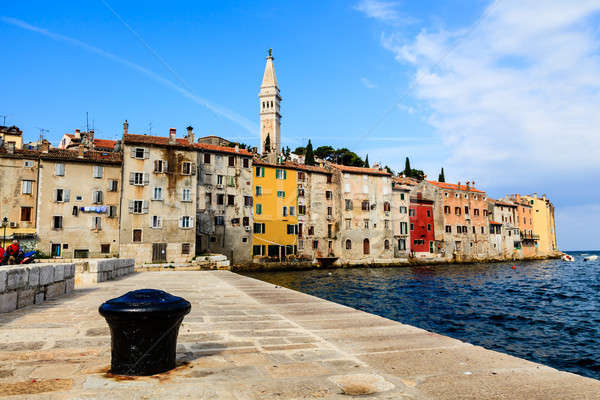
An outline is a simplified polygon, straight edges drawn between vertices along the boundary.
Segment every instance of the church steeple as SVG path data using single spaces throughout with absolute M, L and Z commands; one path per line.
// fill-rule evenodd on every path
M 272 55 L 272 50 L 269 49 L 262 82 L 259 95 L 260 119 L 261 153 L 268 153 L 273 152 L 277 154 L 280 152 L 280 118 L 281 120 L 280 107 L 281 98 L 273 63 L 274 58 Z M 265 143 L 269 136 L 269 140 L 270 148 L 266 148 Z

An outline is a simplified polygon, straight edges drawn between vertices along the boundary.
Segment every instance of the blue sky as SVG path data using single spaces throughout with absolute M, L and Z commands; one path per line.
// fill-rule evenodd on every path
M 7 123 L 19 125 L 31 141 L 39 135 L 38 126 L 51 130 L 47 137 L 55 143 L 65 133 L 84 127 L 86 111 L 99 137 L 119 138 L 122 120 L 128 119 L 132 133 L 149 133 L 166 135 L 170 126 L 182 133 L 191 124 L 199 135 L 215 134 L 258 146 L 258 92 L 267 49 L 272 47 L 283 100 L 282 143 L 293 148 L 311 139 L 314 145 L 345 146 L 368 158 L 401 170 L 407 155 L 413 165 L 435 178 L 444 165 L 447 181 L 473 180 L 495 198 L 511 192 L 548 194 L 556 205 L 559 247 L 566 249 L 600 248 L 594 233 L 600 222 L 600 112 L 600 58 L 598 53 L 600 0 L 562 1 L 437 1 L 421 2 L 373 0 L 306 2 L 257 1 L 253 2 L 181 1 L 176 2 L 99 0 L 88 2 L 9 2 L 0 13 L 0 35 L 4 60 L 0 67 L 4 95 L 0 101 L 0 115 L 7 115 Z

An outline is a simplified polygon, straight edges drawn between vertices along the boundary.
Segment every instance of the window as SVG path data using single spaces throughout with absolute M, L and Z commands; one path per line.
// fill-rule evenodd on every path
M 447 198 L 449 195 L 449 193 L 448 192 L 444 192 L 444 196 Z
M 227 176 L 227 185 L 230 187 L 235 187 L 235 177 L 233 176 Z
M 455 214 L 457 215 L 461 215 L 461 208 L 459 207 L 455 207 Z
M 57 163 L 59 164 L 55 164 L 55 175 L 58 176 L 64 176 L 65 174 L 65 164 L 61 163 Z
M 481 233 L 484 234 L 485 232 L 485 228 L 483 227 L 481 227 Z
M 295 234 L 297 232 L 296 229 L 296 225 L 292 224 L 287 224 L 287 234 Z
M 287 179 L 287 170 L 280 169 L 276 169 L 276 179 L 280 179 L 284 180 Z
M 262 195 L 262 187 L 260 186 L 256 186 L 255 189 L 255 195 L 258 196 Z
M 365 219 L 363 220 L 364 226 L 364 228 L 367 229 L 369 228 L 369 219 Z
M 450 214 L 451 210 L 450 206 L 444 206 L 444 213 L 446 214 Z
M 141 242 L 142 240 L 142 230 L 140 229 L 133 229 L 133 242 Z
M 475 216 L 479 216 L 480 215 L 479 210 L 479 209 L 473 209 L 473 212 Z
M 162 226 L 162 220 L 160 216 L 155 216 L 157 215 L 151 217 L 151 228 L 161 228 Z
M 314 235 L 314 226 L 310 226 L 308 230 L 308 235 Z
M 351 230 L 351 219 L 345 219 L 345 229 L 349 230 L 350 228 Z
M 362 211 L 368 211 L 369 209 L 369 203 L 366 199 L 365 201 L 362 201 L 361 206 Z
M 211 160 L 211 155 L 208 153 L 204 153 L 203 158 L 203 162 L 206 164 L 210 164 Z
M 249 207 L 251 207 L 253 204 L 253 198 L 250 196 L 244 196 L 244 206 Z
M 451 233 L 452 231 L 452 229 L 450 225 L 446 225 L 445 228 L 445 232 L 447 233 Z
M 328 216 L 332 216 L 332 207 L 327 207 L 327 214 Z
M 191 175 L 192 173 L 192 163 L 190 162 L 183 162 L 182 165 L 182 174 L 185 175 Z
M 24 163 L 24 167 L 32 167 L 34 166 L 34 162 L 29 160 L 25 160 Z
M 431 210 L 428 209 L 426 212 L 427 217 L 431 217 Z
M 217 185 L 223 185 L 223 175 L 217 175 Z
M 299 181 L 305 181 L 305 173 L 303 172 L 298 172 L 297 179 Z
M 277 191 L 277 197 L 284 198 L 285 196 L 285 192 L 283 191 Z
M 304 197 L 305 193 L 305 192 L 303 188 L 299 188 L 297 189 L 298 193 L 298 197 Z
M 33 181 L 29 180 L 23 180 L 22 183 L 22 194 L 32 194 L 32 189 Z
M 262 204 L 256 204 L 255 213 L 255 214 L 260 215 L 262 214 Z
M 96 204 L 101 204 L 103 201 L 103 192 L 101 191 L 94 191 L 93 194 L 93 203 Z
M 228 159 L 228 166 L 231 167 L 235 167 L 235 156 L 229 156 Z
M 327 175 L 326 181 L 328 184 L 332 183 L 332 175 Z
M 402 214 L 407 214 L 407 207 L 403 206 L 400 206 L 399 208 L 399 212 Z
M 249 160 L 250 159 L 246 158 L 241 159 L 243 160 L 243 168 L 249 168 Z
M 406 250 L 406 240 L 402 238 L 400 239 L 398 239 L 398 250 Z
M 27 222 L 31 221 L 32 209 L 32 207 L 21 207 L 21 210 L 20 221 Z
M 263 223 L 254 223 L 254 227 L 253 232 L 257 234 L 264 234 L 265 232 L 265 224 Z
M 249 226 L 249 221 L 250 221 L 249 217 L 244 217 L 243 216 L 242 221 L 243 226 Z
M 136 200 L 129 202 L 132 203 L 130 206 L 132 209 L 131 213 L 141 214 L 143 211 L 143 203 L 145 203 L 141 200 Z
M 143 148 L 136 148 L 132 149 L 132 157 L 139 159 L 143 159 L 146 158 L 147 152 L 148 151 Z
M 333 236 L 333 226 L 332 224 L 328 224 L 328 238 L 332 238 Z
M 95 230 L 101 230 L 101 217 L 92 217 L 92 229 Z
M 400 222 L 400 234 L 407 234 L 408 232 L 408 223 L 406 222 Z
M 118 190 L 118 181 L 116 180 L 110 180 L 109 183 L 109 191 L 112 192 L 117 192 Z
M 403 200 L 405 200 L 405 194 L 403 193 L 400 194 L 400 199 Z
M 183 229 L 191 228 L 193 225 L 193 218 L 189 216 L 182 216 L 180 219 L 180 228 L 185 228 Z
M 141 186 L 143 185 L 147 185 L 149 182 L 149 178 L 148 174 L 140 172 L 131 172 L 130 175 L 130 184 Z
M 153 190 L 153 195 L 152 200 L 159 200 L 157 201 L 163 200 L 162 195 L 162 187 L 154 187 Z
M 293 206 L 289 206 L 289 214 L 290 216 L 294 216 L 295 214 L 295 207 Z
M 469 207 L 467 206 L 464 207 L 465 213 L 465 215 L 468 215 L 469 213 Z
M 368 239 L 364 239 L 363 244 L 363 253 L 366 255 L 370 254 L 370 244 Z
M 284 206 L 282 208 L 282 216 L 285 216 L 283 217 L 287 216 L 287 208 L 288 207 Z
M 386 239 L 384 242 L 384 248 L 385 250 L 389 250 L 390 246 L 389 244 L 389 240 Z
M 167 172 L 167 167 L 166 169 L 167 163 L 167 162 L 163 160 L 159 159 L 158 160 L 154 160 L 154 172 L 157 173 Z
M 216 226 L 220 226 L 224 225 L 224 217 L 222 216 L 215 216 L 214 221 Z
M 210 192 L 206 192 L 208 193 L 205 193 L 205 207 L 212 205 L 212 194 Z
M 409 216 L 415 216 L 415 209 L 411 208 L 410 210 L 409 208 Z
M 54 201 L 57 202 L 63 202 L 64 196 L 64 190 L 62 189 L 55 189 L 54 192 Z
M 62 229 L 63 227 L 63 217 L 61 216 L 53 216 L 53 223 L 52 225 L 53 229 Z
M 427 224 L 427 230 L 430 231 L 431 231 L 431 224 Z
M 113 218 L 117 216 L 117 206 L 109 206 L 108 211 L 108 216 L 109 218 Z
M 347 239 L 345 243 L 345 246 L 346 250 L 351 250 L 352 246 L 352 243 L 350 239 Z
M 185 189 L 182 189 L 182 201 L 185 202 L 190 202 L 191 200 L 191 189 L 187 188 L 183 188 Z
M 217 196 L 217 205 L 224 205 L 225 197 L 225 195 L 220 193 L 218 193 Z
M 385 212 L 389 212 L 391 209 L 391 207 L 390 203 L 386 201 L 385 203 L 384 201 L 384 210 Z
M 414 229 L 414 225 L 412 222 L 410 225 L 410 230 L 413 231 Z
M 313 240 L 312 245 L 313 250 L 318 250 L 318 240 Z
M 181 254 L 184 255 L 190 254 L 190 250 L 191 246 L 190 243 L 182 243 Z
M 353 209 L 353 203 L 351 199 L 345 199 L 345 210 L 348 211 Z
M 327 191 L 325 192 L 326 198 L 327 200 L 331 200 L 332 198 L 332 193 L 331 191 Z
M 253 256 L 260 256 L 265 254 L 265 246 L 263 245 L 253 245 Z
M 489 213 L 488 210 L 483 210 L 483 212 L 484 216 L 488 216 Z
M 234 206 L 235 200 L 235 195 L 227 195 L 227 205 L 230 206 Z
M 255 173 L 256 177 L 264 177 L 264 173 L 265 173 L 264 167 L 256 167 L 256 171 Z
M 109 254 L 110 252 L 110 244 L 101 244 L 101 253 L 104 254 Z
M 103 176 L 103 167 L 101 166 L 93 166 L 93 177 L 96 178 L 102 178 Z
M 389 229 L 390 227 L 390 220 L 384 220 L 384 227 L 385 229 Z

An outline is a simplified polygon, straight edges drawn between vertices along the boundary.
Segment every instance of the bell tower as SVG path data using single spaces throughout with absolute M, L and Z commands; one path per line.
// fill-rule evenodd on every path
M 269 49 L 262 83 L 260 89 L 259 95 L 260 117 L 260 122 L 261 154 L 273 152 L 279 155 L 281 146 L 280 137 L 280 121 L 281 117 L 280 110 L 280 106 L 281 98 L 273 63 L 272 49 Z

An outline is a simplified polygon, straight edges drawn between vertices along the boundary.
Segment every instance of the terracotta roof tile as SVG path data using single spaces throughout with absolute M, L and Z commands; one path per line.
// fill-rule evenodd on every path
M 428 183 L 433 184 L 433 185 L 443 189 L 456 190 L 467 191 L 471 192 L 484 193 L 486 192 L 473 188 L 475 187 L 470 186 L 454 184 L 442 182 L 432 181 L 427 181 Z
M 87 151 L 84 152 L 83 158 L 78 157 L 79 153 L 78 150 L 70 150 L 64 149 L 50 148 L 47 153 L 37 150 L 23 150 L 19 149 L 12 153 L 7 153 L 5 149 L 0 149 L 0 155 L 4 157 L 31 159 L 54 160 L 70 161 L 88 163 L 95 163 L 118 164 L 122 163 L 122 154 L 117 152 Z
M 253 158 L 253 165 L 266 166 L 276 168 L 284 168 L 298 170 L 302 171 L 319 173 L 331 175 L 333 173 L 325 168 L 320 167 L 316 166 L 310 166 L 293 162 L 287 161 L 281 164 L 273 164 L 257 158 Z
M 493 221 L 489 221 L 490 224 L 495 225 L 502 225 L 502 223 L 497 222 Z
M 418 184 L 418 180 L 414 179 L 415 178 L 403 177 L 397 177 L 397 176 L 392 178 L 392 181 L 395 183 L 412 186 L 414 186 Z
M 101 139 L 94 139 L 94 147 L 106 148 L 110 149 L 114 149 L 116 142 L 115 140 Z
M 327 163 L 332 167 L 337 169 L 343 172 L 350 173 L 360 174 L 377 175 L 388 176 L 392 176 L 392 174 L 384 170 L 379 170 L 379 169 L 359 167 L 340 165 L 341 164 Z
M 181 138 L 176 138 L 176 144 L 173 145 L 169 144 L 169 137 L 164 137 L 147 135 L 125 134 L 123 137 L 124 143 L 129 144 L 143 144 L 163 146 L 171 146 L 186 147 L 191 148 L 192 146 L 187 139 Z
M 246 156 L 252 156 L 252 153 L 245 149 L 240 149 L 239 148 L 237 152 L 234 147 L 221 146 L 203 143 L 195 143 L 193 146 L 198 149 L 224 153 L 235 154 Z

